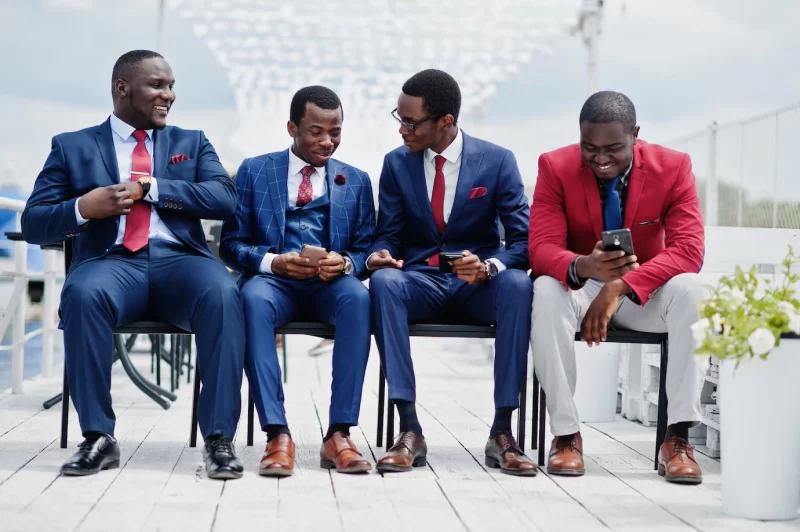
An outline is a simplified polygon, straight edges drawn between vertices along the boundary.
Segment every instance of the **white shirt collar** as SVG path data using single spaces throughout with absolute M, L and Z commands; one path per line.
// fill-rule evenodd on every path
M 441 155 L 448 161 L 452 163 L 457 163 L 461 156 L 463 147 L 463 136 L 459 127 L 456 137 L 446 149 L 440 154 L 438 154 L 430 148 L 426 149 L 425 154 L 425 159 L 434 165 L 434 159 L 436 155 Z
M 110 123 L 111 129 L 125 141 L 129 140 L 133 132 L 137 129 L 125 122 L 112 113 L 110 116 Z M 153 140 L 153 129 L 145 130 L 151 141 Z
M 293 176 L 300 173 L 302 169 L 309 165 L 309 164 L 296 155 L 290 147 L 289 150 L 289 175 Z M 321 167 L 314 167 L 319 176 L 323 178 L 325 177 L 325 166 Z

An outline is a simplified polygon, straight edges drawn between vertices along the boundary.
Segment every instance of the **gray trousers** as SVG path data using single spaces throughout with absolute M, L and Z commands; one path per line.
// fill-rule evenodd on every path
M 571 434 L 580 431 L 578 414 L 573 398 L 577 380 L 574 338 L 591 303 L 604 284 L 590 279 L 581 290 L 568 290 L 557 280 L 546 275 L 535 279 L 532 312 L 531 346 L 533 354 L 534 369 L 544 391 L 551 422 L 551 432 L 556 436 Z M 669 355 L 666 379 L 666 392 L 668 400 L 668 424 L 700 421 L 700 372 L 696 356 L 692 354 L 695 345 L 690 326 L 698 320 L 697 304 L 705 295 L 705 291 L 696 274 L 681 274 L 670 280 L 654 293 L 643 307 L 624 297 L 611 322 L 615 327 L 647 332 L 669 334 Z

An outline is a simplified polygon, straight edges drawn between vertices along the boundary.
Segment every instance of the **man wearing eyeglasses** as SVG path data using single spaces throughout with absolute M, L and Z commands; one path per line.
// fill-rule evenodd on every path
M 415 410 L 416 393 L 408 330 L 408 322 L 437 321 L 496 324 L 495 389 L 495 417 L 485 449 L 486 464 L 512 475 L 535 476 L 536 465 L 520 450 L 511 431 L 511 414 L 519 406 L 518 385 L 525 378 L 530 324 L 527 319 L 532 303 L 532 282 L 527 276 L 527 227 L 529 208 L 514 155 L 508 150 L 465 134 L 457 125 L 461 101 L 459 85 L 448 73 L 431 69 L 417 73 L 404 84 L 394 115 L 405 144 L 386 155 L 380 179 L 378 229 L 366 265 L 373 272 L 370 282 L 374 332 L 388 384 L 389 396 L 400 410 L 400 435 L 376 467 L 383 472 L 399 472 L 426 465 L 427 446 Z M 500 222 L 505 229 L 505 244 L 501 239 Z

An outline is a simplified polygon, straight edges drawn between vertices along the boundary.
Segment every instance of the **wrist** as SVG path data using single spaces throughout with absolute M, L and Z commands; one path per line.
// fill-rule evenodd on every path
M 589 256 L 578 256 L 575 270 L 577 275 L 579 279 L 585 279 L 591 276 L 586 271 L 586 260 Z
M 605 285 L 607 289 L 619 296 L 629 295 L 631 293 L 631 289 L 629 285 L 625 281 L 620 278 L 610 282 Z

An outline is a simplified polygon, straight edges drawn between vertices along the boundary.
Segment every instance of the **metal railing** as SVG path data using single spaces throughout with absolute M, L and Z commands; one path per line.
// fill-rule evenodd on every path
M 56 337 L 58 331 L 55 316 L 60 295 L 57 289 L 58 273 L 57 269 L 59 252 L 52 250 L 45 250 L 45 265 L 43 273 L 32 273 L 27 270 L 27 243 L 23 241 L 16 241 L 13 246 L 14 270 L 0 272 L 0 277 L 11 277 L 13 281 L 12 295 L 3 308 L 0 318 L 0 338 L 4 337 L 10 324 L 11 327 L 11 343 L 0 347 L 0 351 L 11 351 L 11 385 L 12 393 L 23 393 L 24 346 L 27 341 L 42 334 L 42 377 L 49 377 L 53 375 L 54 350 Z M 25 327 L 28 281 L 32 279 L 43 279 L 44 283 L 42 326 L 25 334 Z M 0 210 L 7 210 L 15 212 L 16 220 L 15 231 L 21 231 L 21 214 L 25 206 L 25 201 L 0 197 Z
M 785 228 L 800 228 L 800 180 L 796 175 L 792 147 L 800 144 L 800 102 L 746 119 L 720 125 L 714 122 L 705 129 L 666 143 L 670 147 L 690 154 L 703 206 L 706 225 Z

